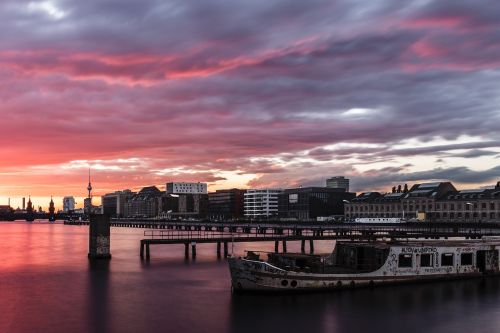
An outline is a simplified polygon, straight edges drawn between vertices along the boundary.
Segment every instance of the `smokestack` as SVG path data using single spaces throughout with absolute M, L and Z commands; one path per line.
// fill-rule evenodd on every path
M 25 210 L 26 206 L 25 207 L 26 203 L 25 197 L 23 197 L 22 200 L 22 210 Z

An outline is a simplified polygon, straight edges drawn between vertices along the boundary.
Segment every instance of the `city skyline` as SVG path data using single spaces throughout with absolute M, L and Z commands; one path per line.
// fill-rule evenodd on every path
M 325 178 L 340 174 L 350 178 L 352 191 L 387 190 L 395 183 L 451 180 L 460 188 L 475 188 L 495 184 L 500 173 L 500 138 L 497 129 L 500 118 L 497 93 L 500 88 L 497 4 L 487 1 L 480 6 L 464 1 L 427 2 L 373 1 L 368 4 L 343 1 L 275 2 L 258 1 L 235 3 L 221 1 L 188 3 L 179 1 L 138 3 L 130 0 L 123 1 L 118 8 L 99 1 L 54 0 L 50 1 L 4 1 L 0 5 L 0 27 L 9 32 L 0 43 L 1 106 L 3 121 L 0 172 L 0 199 L 2 204 L 31 195 L 35 205 L 47 206 L 50 199 L 73 195 L 81 207 L 85 193 L 88 167 L 92 167 L 94 193 L 99 195 L 121 189 L 139 187 L 174 181 L 207 181 L 212 189 L 278 187 L 323 185 Z
M 157 187 L 161 192 L 166 192 L 166 187 L 165 182 L 161 184 L 149 184 L 136 187 L 130 187 L 126 188 L 114 189 L 107 191 L 95 193 L 93 192 L 92 196 L 94 205 L 101 205 L 101 198 L 103 195 L 126 190 L 130 190 L 135 193 L 146 187 L 153 186 Z M 362 191 L 349 191 L 359 195 L 365 192 L 371 192 L 390 193 L 395 190 L 406 188 L 410 188 L 414 185 L 425 182 L 396 183 L 388 183 L 378 188 L 366 188 Z M 24 198 L 26 203 L 30 199 L 31 199 L 35 208 L 40 207 L 45 210 L 49 206 L 49 202 L 53 199 L 56 210 L 61 210 L 63 205 L 62 201 L 65 196 L 34 197 L 29 196 Z M 1 200 L 8 200 L 4 203 L 6 204 L 10 202 L 12 209 L 22 208 L 23 197 L 8 197 L 6 198 L 0 197 Z M 79 209 L 84 207 L 84 199 L 89 196 L 80 196 L 66 195 L 75 198 L 75 208 Z M 239 188 L 244 190 L 253 189 L 259 190 L 266 189 L 280 189 L 284 190 L 288 187 L 278 186 L 276 187 L 271 187 L 249 188 L 251 187 Z M 484 189 L 491 189 L 497 187 L 500 181 L 483 186 Z M 211 188 L 208 183 L 208 193 L 212 193 L 222 188 Z M 314 187 L 328 187 L 328 185 L 323 183 L 324 184 L 314 184 L 308 185 Z M 458 186 L 456 190 L 470 190 L 473 188 L 462 187 Z M 300 185 L 293 188 L 302 188 Z M 347 179 L 348 183 L 353 179 Z M 5 204 L 0 201 L 0 205 Z M 453 180 L 447 180 L 453 182 Z M 226 190 L 231 188 L 225 188 Z

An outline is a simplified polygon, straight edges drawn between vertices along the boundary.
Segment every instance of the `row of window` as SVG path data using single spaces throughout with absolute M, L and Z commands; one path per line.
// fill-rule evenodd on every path
M 413 267 L 413 254 L 400 254 L 399 256 L 398 267 L 403 268 L 409 268 Z M 447 267 L 454 266 L 455 262 L 455 255 L 452 253 L 441 253 L 440 267 Z M 421 267 L 435 267 L 432 258 L 434 254 L 422 254 L 418 256 L 420 260 L 419 265 Z M 473 253 L 461 253 L 460 258 L 460 262 L 461 266 L 469 266 L 473 265 Z
M 478 206 L 478 203 L 468 204 L 456 203 L 458 204 L 450 203 L 449 205 L 444 203 L 445 204 L 435 204 L 435 211 L 446 210 L 464 210 L 468 211 L 472 209 L 473 210 L 477 210 L 479 206 L 482 210 L 490 209 L 488 210 L 500 210 L 500 203 L 494 204 L 496 203 L 482 203 Z M 355 212 L 360 211 L 370 211 L 381 212 L 398 211 L 402 210 L 402 205 L 354 205 L 346 206 L 347 211 Z M 405 205 L 404 209 L 408 211 L 417 210 L 434 210 L 431 204 L 427 205 L 423 204 L 417 204 L 415 205 Z
M 454 218 L 463 219 L 479 218 L 486 219 L 500 219 L 500 212 L 496 213 L 493 212 L 489 213 L 485 212 L 479 213 L 475 212 L 471 214 L 472 213 L 460 213 L 462 212 L 454 213 L 449 213 L 445 212 L 443 213 L 433 213 L 428 215 L 428 219 L 456 219 Z M 404 217 L 403 216 L 402 212 L 398 213 L 358 213 L 352 214 L 348 212 L 346 216 L 355 218 L 358 217 L 388 218 Z M 404 212 L 406 217 L 412 217 L 416 215 L 412 210 L 408 212 Z

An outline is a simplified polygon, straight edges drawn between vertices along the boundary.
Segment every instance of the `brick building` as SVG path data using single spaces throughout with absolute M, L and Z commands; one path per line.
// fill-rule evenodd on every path
M 345 215 L 347 219 L 362 218 L 422 218 L 428 221 L 482 222 L 500 221 L 500 181 L 494 188 L 488 189 L 463 190 L 459 191 L 449 182 L 440 182 L 438 183 L 430 183 L 416 184 L 407 192 L 399 192 L 382 194 L 378 192 L 368 192 L 362 193 L 345 205 Z

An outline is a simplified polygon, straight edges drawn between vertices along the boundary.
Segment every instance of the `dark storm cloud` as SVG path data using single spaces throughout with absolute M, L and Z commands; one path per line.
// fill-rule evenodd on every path
M 482 183 L 494 185 L 500 178 L 500 165 L 483 171 L 475 171 L 466 167 L 444 168 L 439 168 L 426 171 L 410 173 L 388 173 L 381 169 L 376 175 L 365 175 L 361 174 L 352 180 L 353 191 L 359 191 L 364 189 L 388 187 L 388 191 L 391 184 L 402 183 L 416 183 L 426 181 L 451 181 L 455 183 L 468 184 L 475 184 Z
M 182 1 L 88 0 L 19 1 L 5 0 L 0 3 L 0 96 L 4 123 L 2 152 L 12 154 L 14 143 L 17 156 L 4 163 L 28 166 L 34 159 L 43 163 L 62 163 L 85 156 L 89 159 L 136 157 L 156 159 L 154 169 L 181 166 L 201 171 L 205 168 L 282 175 L 285 168 L 272 162 L 250 162 L 253 157 L 277 157 L 290 162 L 303 152 L 309 152 L 307 157 L 323 162 L 345 160 L 354 156 L 368 163 L 410 156 L 467 157 L 490 156 L 499 145 L 500 31 L 498 1 L 374 1 L 364 2 L 316 0 L 312 1 Z M 410 138 L 425 142 L 441 138 L 453 140 L 465 135 L 483 138 L 483 142 L 398 149 L 391 148 Z M 302 173 L 312 167 L 304 162 L 290 178 L 308 181 Z M 28 118 L 37 122 L 28 135 L 20 135 Z M 355 148 L 325 149 L 337 143 L 356 143 Z M 456 177 L 466 181 L 467 170 L 457 169 Z M 405 170 L 395 166 L 386 173 L 401 174 Z M 37 151 L 33 153 L 33 142 L 37 143 Z
M 455 157 L 470 158 L 475 158 L 485 156 L 493 156 L 498 155 L 498 152 L 485 150 L 475 149 L 461 154 L 450 154 L 449 156 Z

